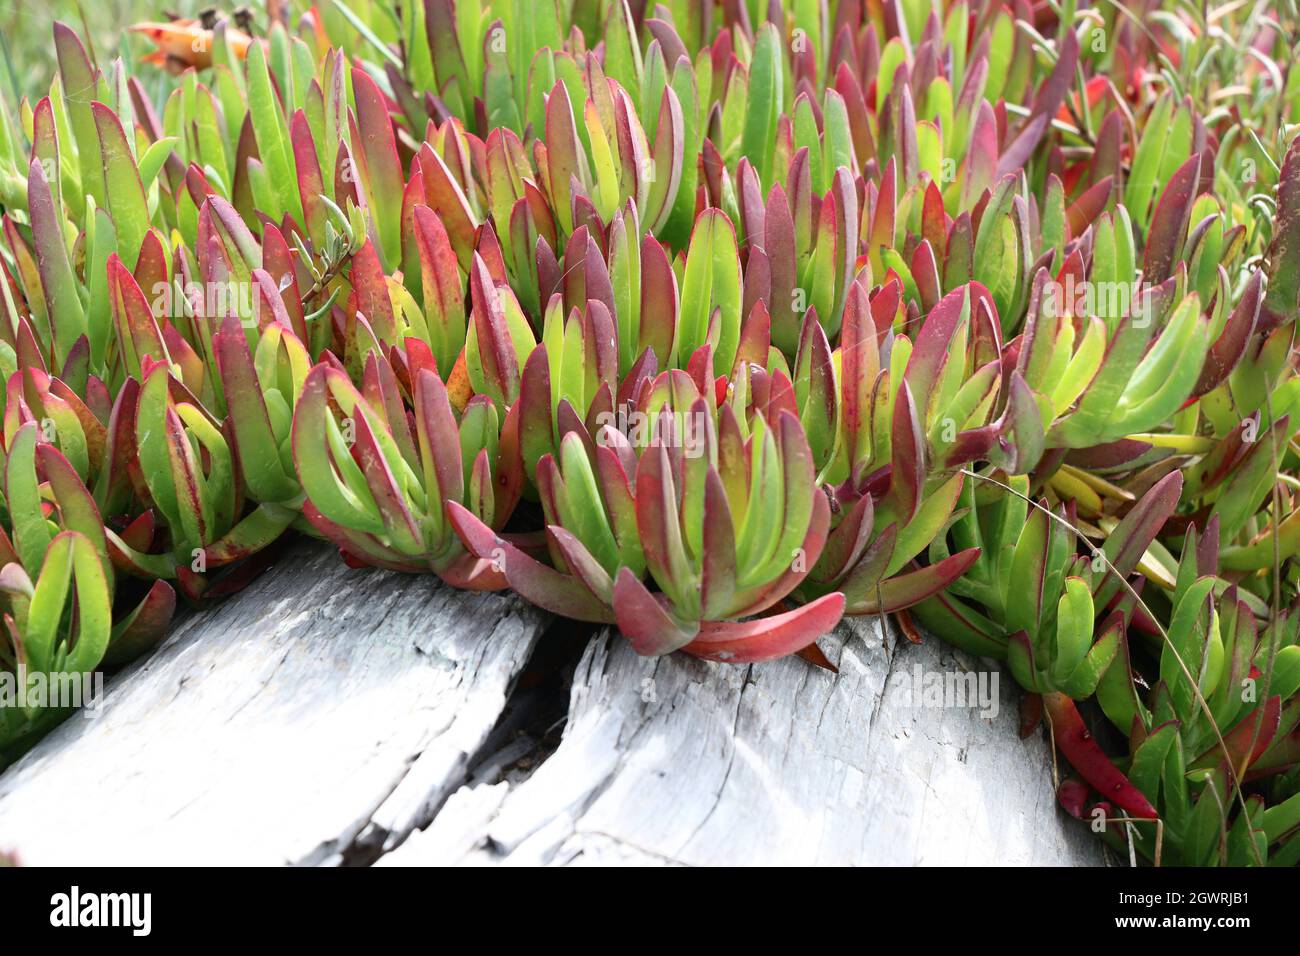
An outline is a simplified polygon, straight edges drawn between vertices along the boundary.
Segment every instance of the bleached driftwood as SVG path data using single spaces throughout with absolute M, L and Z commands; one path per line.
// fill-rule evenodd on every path
M 989 677 L 991 668 L 932 640 L 919 647 L 883 637 L 879 621 L 862 620 L 843 625 L 821 644 L 839 665 L 838 676 L 794 658 L 745 668 L 719 665 L 683 657 L 641 659 L 618 637 L 605 632 L 590 643 L 575 676 L 568 724 L 561 747 L 529 778 L 515 787 L 503 782 L 463 788 L 451 797 L 432 825 L 379 862 L 383 865 L 436 863 L 895 864 L 1098 864 L 1102 853 L 1081 825 L 1065 820 L 1054 804 L 1050 751 L 1040 734 L 1022 742 L 1017 735 L 1016 695 L 1008 678 L 999 680 L 997 717 L 985 719 L 976 706 L 934 706 L 933 681 L 974 669 Z
M 154 656 L 110 680 L 98 718 L 72 717 L 0 777 L 0 849 L 14 850 L 28 864 L 257 864 L 316 863 L 371 858 L 428 820 L 445 795 L 462 782 L 465 766 L 496 724 L 514 682 L 548 619 L 509 596 L 455 592 L 432 577 L 346 569 L 332 548 L 304 542 L 248 589 L 214 610 L 190 616 Z
M 154 656 L 112 679 L 98 719 L 71 718 L 0 777 L 0 850 L 13 849 L 28 863 L 392 863 L 995 863 L 1090 864 L 1102 858 L 1083 827 L 1064 819 L 1054 804 L 1049 750 L 1040 736 L 1020 741 L 1011 680 L 1001 678 L 995 719 L 980 717 L 978 706 L 913 706 L 913 676 L 995 671 L 932 641 L 920 647 L 883 641 L 877 620 L 848 623 L 821 642 L 840 674 L 793 659 L 748 667 L 716 665 L 684 657 L 640 659 L 618 635 L 603 631 L 585 643 L 565 623 L 538 645 L 551 620 L 507 596 L 453 592 L 432 578 L 345 569 L 328 547 L 300 543 L 275 569 L 226 604 L 189 618 Z M 575 667 L 563 739 L 549 757 L 528 742 L 566 710 L 563 687 L 514 687 L 530 658 L 534 673 Z

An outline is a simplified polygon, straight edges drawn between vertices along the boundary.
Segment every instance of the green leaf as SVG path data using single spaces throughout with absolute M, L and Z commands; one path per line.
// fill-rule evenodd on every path
M 268 66 L 262 44 L 254 43 L 249 46 L 247 61 L 247 100 L 260 160 L 277 198 L 277 206 L 263 211 L 276 222 L 287 212 L 299 223 L 304 223 L 303 211 L 296 187 L 296 179 L 286 123 L 273 90 Z
M 85 314 L 63 236 L 63 217 L 56 207 L 40 161 L 33 158 L 29 171 L 28 186 L 28 204 L 36 253 L 36 264 L 53 334 L 56 360 L 62 363 L 77 339 L 86 332 Z
M 715 347 L 714 368 L 731 369 L 739 341 L 741 302 L 741 271 L 735 232 L 731 222 L 721 210 L 710 208 L 700 214 L 690 241 L 682 287 L 679 333 L 674 354 L 684 363 L 699 348 L 710 340 L 710 323 L 715 310 L 719 312 L 720 321 Z
M 1058 602 L 1056 620 L 1056 631 L 1055 654 L 1052 663 L 1052 676 L 1058 682 L 1067 680 L 1083 662 L 1092 644 L 1094 611 L 1090 586 L 1080 577 L 1068 577 L 1065 582 L 1065 590 Z
M 759 28 L 749 71 L 748 101 L 741 142 L 741 154 L 750 158 L 764 187 L 771 186 L 771 167 L 776 144 L 776 128 L 783 104 L 782 85 L 781 40 L 775 25 L 765 21 Z
M 37 425 L 30 422 L 19 429 L 12 441 L 5 464 L 6 472 L 6 501 L 12 526 L 13 541 L 23 566 L 30 573 L 40 568 L 53 534 L 43 514 L 35 467 L 35 456 Z
M 117 114 L 101 103 L 93 103 L 92 108 L 99 137 L 103 177 L 107 191 L 107 206 L 112 216 L 118 240 L 119 254 L 129 269 L 134 269 L 150 222 L 147 199 L 133 152 Z

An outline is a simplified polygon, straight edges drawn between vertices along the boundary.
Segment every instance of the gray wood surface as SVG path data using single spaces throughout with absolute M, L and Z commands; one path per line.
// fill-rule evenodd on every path
M 250 587 L 214 610 L 189 616 L 154 656 L 109 680 L 100 716 L 92 719 L 74 715 L 0 777 L 0 848 L 15 851 L 26 864 L 241 864 L 326 863 L 373 856 L 428 820 L 447 793 L 462 781 L 467 761 L 489 733 L 548 619 L 509 596 L 455 592 L 434 577 L 345 568 L 333 548 L 303 542 Z
M 439 863 L 690 864 L 977 864 L 1094 865 L 1103 862 L 1099 844 L 1055 807 L 1050 750 L 1041 735 L 1019 740 L 1016 695 L 1009 678 L 999 679 L 997 716 L 985 718 L 977 707 L 941 706 L 924 693 L 927 676 L 996 671 L 933 640 L 919 646 L 883 638 L 878 620 L 856 620 L 820 642 L 839 667 L 838 676 L 794 658 L 742 668 L 684 658 L 641 659 L 616 635 L 605 632 L 590 643 L 575 674 L 568 725 L 559 749 L 525 782 L 470 785 L 455 793 L 432 825 L 379 862 L 382 866 Z
M 978 704 L 935 707 L 915 698 L 914 676 L 996 672 L 931 640 L 918 647 L 885 639 L 875 619 L 847 623 L 821 642 L 839 675 L 793 659 L 741 668 L 684 657 L 641 658 L 617 635 L 603 630 L 584 643 L 566 623 L 539 643 L 552 621 L 509 596 L 454 592 L 430 577 L 345 569 L 331 548 L 304 542 L 250 588 L 213 610 L 189 616 L 154 656 L 111 679 L 99 718 L 72 717 L 0 777 L 0 847 L 33 864 L 381 864 L 582 864 L 605 863 L 1096 864 L 1102 860 L 1098 844 L 1054 805 L 1050 753 L 1041 735 L 1019 740 L 1013 681 L 1001 675 L 995 718 L 980 717 Z M 518 681 L 531 658 L 534 671 L 573 669 L 571 689 L 554 677 L 550 704 L 545 684 Z M 564 722 L 557 748 L 540 746 L 541 730 L 529 724 Z M 543 651 L 572 646 L 572 656 L 554 666 Z

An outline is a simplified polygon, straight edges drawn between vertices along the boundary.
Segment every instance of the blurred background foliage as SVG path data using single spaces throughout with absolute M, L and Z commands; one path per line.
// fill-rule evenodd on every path
M 55 71 L 55 50 L 50 41 L 53 22 L 57 20 L 72 24 L 93 43 L 95 55 L 107 59 L 119 54 L 131 63 L 151 49 L 145 40 L 127 31 L 126 26 L 141 20 L 167 19 L 171 16 L 190 17 L 213 5 L 211 0 L 0 0 L 0 56 L 3 60 L 0 84 L 15 103 L 24 95 L 33 102 L 47 92 Z M 265 1 L 259 0 L 241 3 L 237 0 L 229 7 L 247 6 L 260 24 L 265 22 Z M 164 83 L 158 71 L 144 71 L 140 78 L 147 83 Z

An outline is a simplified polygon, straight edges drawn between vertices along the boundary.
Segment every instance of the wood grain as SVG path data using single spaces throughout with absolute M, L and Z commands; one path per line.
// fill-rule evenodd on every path
M 245 591 L 210 611 L 189 616 L 154 656 L 109 680 L 100 717 L 73 716 L 0 777 L 0 848 L 14 851 L 27 864 L 313 864 L 368 859 L 397 844 L 417 825 L 426 824 L 447 794 L 462 782 L 466 765 L 496 724 L 513 684 L 549 619 L 510 596 L 453 592 L 434 577 L 346 569 L 332 548 L 305 542 Z
M 795 658 L 746 667 L 708 663 L 681 655 L 642 659 L 615 632 L 601 631 L 585 643 L 565 621 L 536 649 L 551 620 L 510 596 L 454 592 L 430 577 L 346 569 L 329 547 L 302 542 L 255 584 L 220 607 L 188 617 L 154 656 L 111 679 L 100 717 L 70 719 L 0 777 L 0 850 L 16 850 L 24 862 L 50 864 L 496 864 L 1096 864 L 1100 845 L 1055 807 L 1049 749 L 1042 737 L 1017 738 L 1016 692 L 1009 677 L 934 640 L 911 646 L 870 618 L 847 623 L 821 641 L 838 675 Z M 997 714 L 982 717 L 976 700 L 929 707 L 914 679 L 970 673 L 998 675 Z M 565 696 L 555 672 L 574 667 L 559 749 L 531 754 L 522 773 L 514 758 L 536 750 L 519 728 L 564 718 Z M 551 677 L 524 690 L 514 687 L 529 661 Z
M 914 678 L 994 669 L 932 640 L 918 647 L 884 634 L 877 620 L 856 620 L 822 641 L 839 675 L 795 659 L 731 668 L 676 655 L 658 659 L 639 658 L 618 635 L 605 632 L 590 643 L 575 675 L 568 726 L 558 751 L 522 784 L 486 783 L 457 791 L 432 826 L 380 861 L 381 865 L 469 864 L 977 864 L 1092 865 L 1102 863 L 1101 850 L 1082 826 L 1063 817 L 1053 798 L 1051 756 L 1041 735 L 1022 741 L 1017 736 L 1016 692 L 1009 677 L 1000 674 L 997 715 L 987 719 L 973 706 L 927 706 Z

